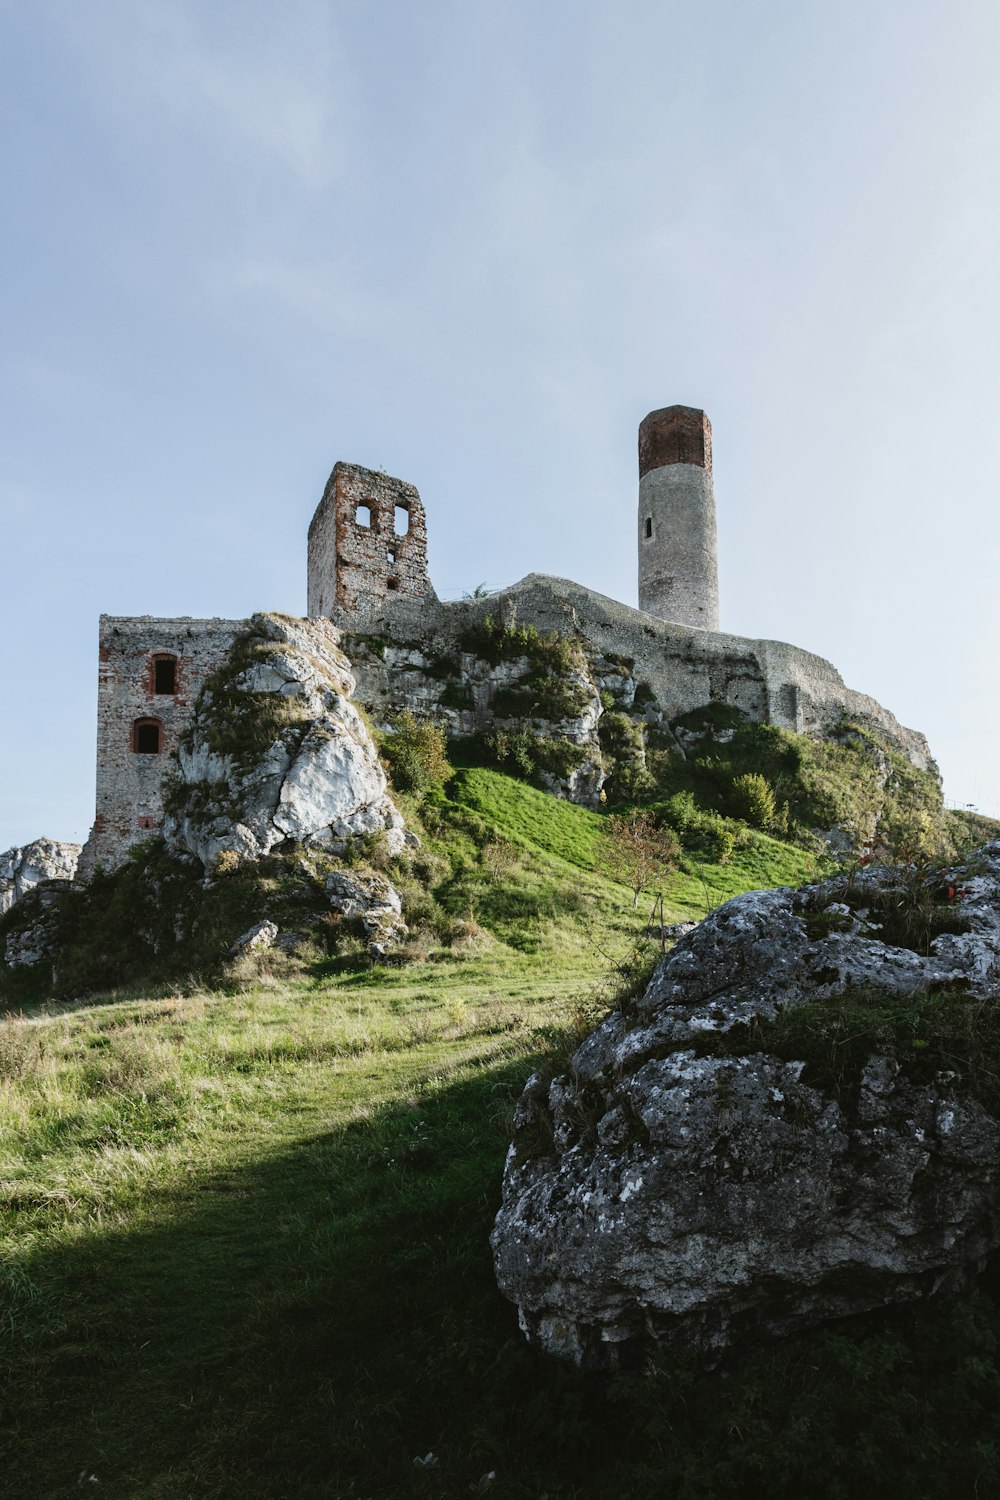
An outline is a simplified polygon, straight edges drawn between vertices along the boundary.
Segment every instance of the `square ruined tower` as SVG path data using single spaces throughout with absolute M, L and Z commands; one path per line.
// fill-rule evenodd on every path
M 391 594 L 420 598 L 434 596 L 427 569 L 425 512 L 416 486 L 382 473 L 340 461 L 335 466 L 309 528 L 307 614 L 312 617 L 369 611 Z
M 219 667 L 247 622 L 217 619 L 100 616 L 95 821 L 80 860 L 80 878 L 88 877 L 98 867 L 113 871 L 125 861 L 131 848 L 158 834 L 163 824 L 163 780 L 206 678 Z

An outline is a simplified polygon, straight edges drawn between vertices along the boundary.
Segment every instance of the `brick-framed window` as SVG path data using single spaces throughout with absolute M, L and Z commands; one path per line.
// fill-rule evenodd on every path
M 150 689 L 155 696 L 173 696 L 177 694 L 179 683 L 179 659 L 171 653 L 162 652 L 154 654 L 150 660 Z
M 141 718 L 133 722 L 131 736 L 131 748 L 134 753 L 146 755 L 157 755 L 162 753 L 164 748 L 164 728 L 159 720 L 151 718 Z

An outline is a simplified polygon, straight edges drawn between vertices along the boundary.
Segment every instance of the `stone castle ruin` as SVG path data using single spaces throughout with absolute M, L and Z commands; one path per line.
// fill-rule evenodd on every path
M 673 721 L 706 705 L 723 704 L 787 729 L 822 734 L 846 716 L 873 724 L 922 769 L 934 768 L 923 736 L 904 728 L 874 700 L 847 689 L 832 664 L 787 644 L 720 633 L 711 426 L 704 411 L 675 405 L 649 413 L 639 429 L 638 610 L 566 580 L 535 574 L 488 598 L 442 603 L 433 590 L 427 569 L 425 513 L 414 485 L 350 463 L 337 463 L 308 528 L 308 619 L 329 622 L 357 680 L 357 698 L 381 723 L 403 710 L 435 718 L 453 735 L 481 733 L 507 720 L 513 703 L 539 740 L 567 750 L 543 779 L 553 792 L 594 804 L 603 784 L 600 719 L 609 702 L 670 734 Z M 100 623 L 95 824 L 80 860 L 80 876 L 120 865 L 132 847 L 160 831 L 164 823 L 164 780 L 206 680 L 225 660 L 249 622 L 211 619 L 102 616 Z M 539 673 L 526 657 L 503 661 L 476 644 L 493 633 L 521 630 L 573 640 L 580 649 L 556 704 L 541 705 L 530 698 Z
M 649 413 L 639 428 L 639 608 L 658 618 L 710 631 L 719 631 L 719 599 L 715 500 L 713 487 L 711 425 L 705 412 L 676 405 Z

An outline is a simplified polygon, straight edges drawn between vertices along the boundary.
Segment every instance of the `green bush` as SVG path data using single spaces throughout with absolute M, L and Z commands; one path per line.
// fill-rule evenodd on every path
M 394 786 L 403 792 L 425 793 L 433 787 L 443 785 L 450 773 L 445 734 L 439 726 L 428 720 L 417 720 L 409 709 L 392 720 L 391 732 L 382 737 L 381 752 L 388 765 Z
M 678 834 L 686 851 L 697 854 L 719 864 L 727 864 L 741 841 L 739 825 L 735 825 L 716 811 L 699 808 L 691 791 L 676 792 L 666 803 L 660 804 L 660 811 L 663 818 Z
M 546 775 L 565 780 L 588 759 L 588 749 L 562 738 L 540 736 L 526 727 L 507 727 L 480 732 L 453 743 L 453 753 L 469 764 L 485 766 L 537 784 Z
M 617 762 L 614 766 L 611 774 L 605 784 L 605 800 L 612 806 L 649 801 L 656 794 L 657 784 L 654 776 L 640 764 Z
M 777 818 L 777 810 L 774 792 L 762 774 L 755 772 L 749 772 L 736 777 L 733 782 L 733 791 L 738 812 L 751 826 L 764 830 L 774 828 Z
M 584 657 L 579 641 L 554 633 L 544 634 L 532 623 L 505 627 L 497 624 L 491 615 L 486 615 L 481 624 L 472 626 L 459 639 L 459 648 L 496 666 L 502 661 L 526 657 L 538 668 L 554 676 L 565 676 L 572 668 L 584 665 Z

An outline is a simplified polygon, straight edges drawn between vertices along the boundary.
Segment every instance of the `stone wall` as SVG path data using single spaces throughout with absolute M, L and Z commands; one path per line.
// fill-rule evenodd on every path
M 845 716 L 880 730 L 919 769 L 936 770 L 924 735 L 904 727 L 873 698 L 848 688 L 835 668 L 826 660 L 787 644 L 689 628 L 661 620 L 567 580 L 536 574 L 483 600 L 417 604 L 407 600 L 388 601 L 369 615 L 338 618 L 358 682 L 357 697 L 380 719 L 405 709 L 443 721 L 452 733 L 466 734 L 492 725 L 492 701 L 503 682 L 502 670 L 492 670 L 461 649 L 463 640 L 490 615 L 500 628 L 531 624 L 541 632 L 576 638 L 582 643 L 594 685 L 628 712 L 638 700 L 648 721 L 664 725 L 706 704 L 724 704 L 740 709 L 751 719 L 802 733 L 825 735 Z M 457 658 L 467 701 L 448 689 L 440 663 Z M 596 745 L 598 725 L 589 731 Z
M 100 621 L 96 801 L 95 823 L 80 860 L 79 876 L 86 879 L 95 867 L 114 869 L 123 862 L 132 846 L 158 833 L 163 819 L 162 779 L 205 677 L 218 667 L 246 622 L 211 619 L 102 616 Z M 175 663 L 171 685 L 169 662 Z M 164 664 L 158 676 L 157 661 Z
M 425 514 L 419 494 L 414 485 L 359 466 L 337 462 L 309 528 L 307 614 L 311 617 L 332 616 L 337 610 L 349 612 L 369 610 L 394 594 L 412 598 L 434 597 L 427 570 Z

